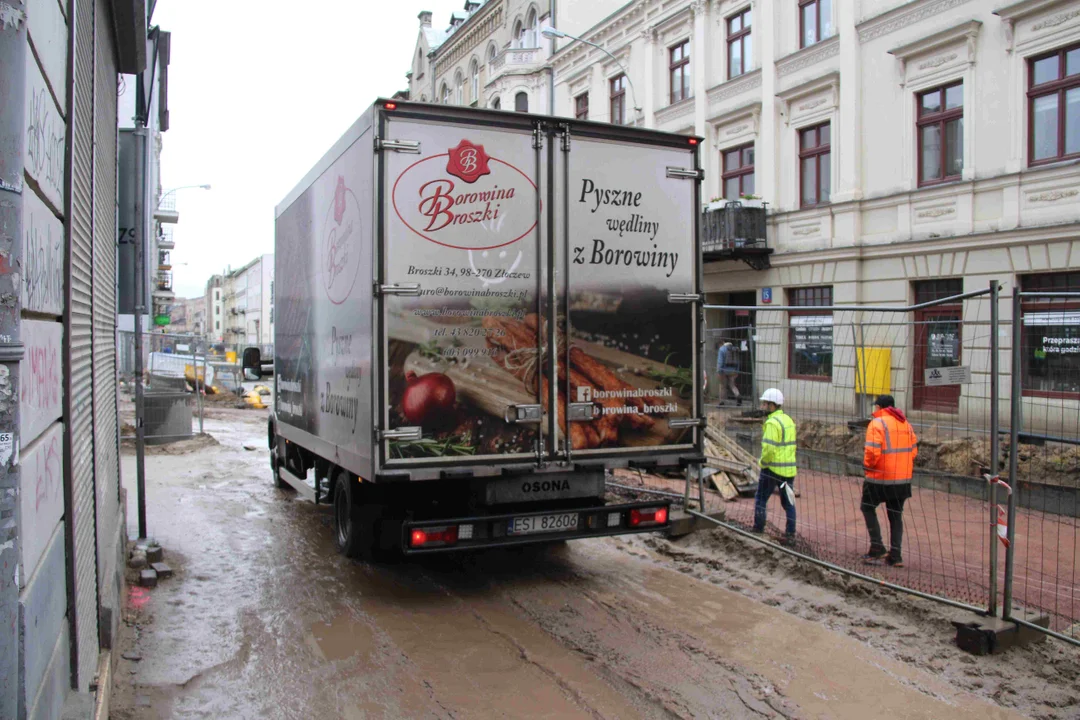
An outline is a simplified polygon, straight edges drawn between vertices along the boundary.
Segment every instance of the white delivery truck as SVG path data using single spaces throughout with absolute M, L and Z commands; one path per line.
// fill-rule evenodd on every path
M 276 209 L 274 403 L 269 423 L 269 443 L 276 482 L 310 492 L 313 477 L 315 502 L 333 502 L 337 546 L 351 557 L 387 551 L 426 553 L 651 531 L 669 524 L 669 500 L 625 503 L 605 502 L 606 470 L 695 468 L 702 459 L 701 260 L 697 229 L 700 179 L 699 139 L 632 128 L 515 113 L 383 100 L 371 106 Z M 243 364 L 257 373 L 265 361 L 249 349 Z

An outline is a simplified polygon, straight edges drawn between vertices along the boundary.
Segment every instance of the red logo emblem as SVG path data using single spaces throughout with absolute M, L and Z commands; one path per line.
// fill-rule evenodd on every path
M 488 166 L 489 157 L 486 153 L 482 145 L 475 145 L 467 140 L 462 140 L 458 146 L 449 150 L 448 154 L 447 173 L 457 177 L 467 183 L 472 184 L 481 177 L 491 172 Z

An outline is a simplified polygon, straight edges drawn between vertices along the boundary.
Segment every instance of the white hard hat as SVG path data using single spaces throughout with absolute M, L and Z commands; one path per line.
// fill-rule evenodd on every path
M 779 406 L 784 404 L 784 398 L 782 392 L 775 388 L 768 388 L 763 394 L 759 400 L 763 402 L 770 402 Z

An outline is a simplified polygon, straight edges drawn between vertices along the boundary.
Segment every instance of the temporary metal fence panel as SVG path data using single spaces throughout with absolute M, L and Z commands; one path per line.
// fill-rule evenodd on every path
M 144 398 L 144 438 L 148 444 L 163 444 L 191 438 L 203 428 L 208 397 L 235 399 L 230 390 L 222 386 L 220 374 L 216 372 L 212 359 L 207 353 L 208 345 L 203 337 L 152 333 L 143 336 Z M 117 353 L 127 361 L 134 358 L 134 333 L 120 332 Z M 120 372 L 120 386 L 126 402 L 134 402 L 133 394 L 134 376 L 132 372 Z M 133 423 L 123 428 L 123 435 L 134 439 L 135 428 Z
M 1014 292 L 1012 299 L 1011 361 L 1008 366 L 1011 382 L 1010 440 L 1006 445 L 1013 495 L 1007 520 L 1008 551 L 1003 609 L 1006 616 L 1029 623 L 1041 615 L 1049 617 L 1049 631 L 1080 645 L 1080 424 L 1080 292 Z
M 745 339 L 745 347 L 737 344 L 750 400 L 740 407 L 729 399 L 710 411 L 710 422 L 750 454 L 760 454 L 762 418 L 757 399 L 766 388 L 779 388 L 785 395 L 784 409 L 798 426 L 797 533 L 792 550 L 841 569 L 985 611 L 997 603 L 992 581 L 996 550 L 991 541 L 989 486 L 982 473 L 992 467 L 996 441 L 993 406 L 1003 407 L 992 382 L 999 337 L 993 328 L 992 291 L 984 291 L 935 299 L 913 307 L 817 306 L 756 306 L 747 320 L 753 329 L 710 327 L 709 340 Z M 873 401 L 877 394 L 890 394 L 907 414 L 920 440 L 911 496 L 903 510 L 903 568 L 862 560 L 871 547 L 862 506 L 864 436 Z M 705 488 L 704 512 L 725 509 L 728 524 L 747 531 L 754 527 L 754 498 L 744 498 L 724 504 L 712 486 Z M 767 533 L 781 537 L 786 518 L 776 497 L 767 504 Z M 883 505 L 875 510 L 887 546 L 890 523 Z M 746 307 L 708 305 L 707 310 L 746 311 Z M 706 367 L 715 371 L 717 357 L 705 357 Z

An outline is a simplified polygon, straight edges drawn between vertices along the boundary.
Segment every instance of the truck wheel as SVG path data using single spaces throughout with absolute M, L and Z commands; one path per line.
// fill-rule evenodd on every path
M 339 553 L 351 558 L 358 559 L 370 557 L 372 548 L 372 534 L 370 524 L 363 522 L 360 504 L 357 502 L 359 493 L 358 481 L 346 471 L 338 470 L 335 477 L 333 501 L 333 510 L 335 542 Z
M 274 481 L 277 488 L 282 489 L 287 489 L 291 487 L 288 483 L 281 479 L 280 470 L 283 464 L 279 454 L 279 441 L 276 434 L 273 422 L 269 422 L 268 438 L 270 453 L 270 463 Z

